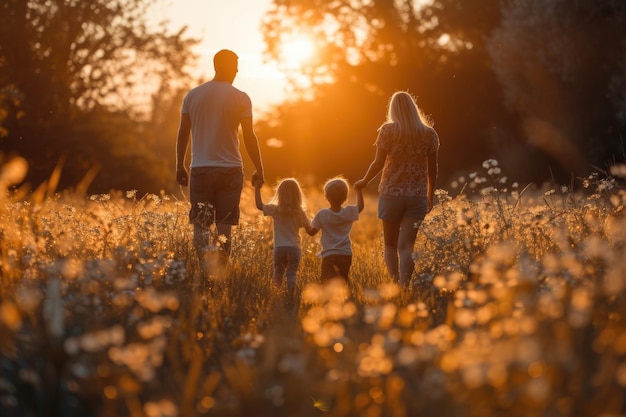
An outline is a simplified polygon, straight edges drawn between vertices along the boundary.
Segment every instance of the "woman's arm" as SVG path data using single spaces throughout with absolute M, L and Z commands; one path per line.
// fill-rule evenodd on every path
M 438 177 L 438 150 L 436 150 L 428 155 L 428 191 L 427 195 L 428 201 L 428 211 L 432 210 L 433 204 L 435 186 L 435 183 Z
M 357 195 L 357 205 L 359 213 L 364 209 L 364 201 L 362 188 L 356 188 L 355 186 L 355 190 Z
M 387 156 L 387 152 L 383 150 L 377 146 L 375 156 L 363 178 L 355 182 L 354 186 L 355 190 L 364 189 L 382 169 L 384 166 L 385 160 Z

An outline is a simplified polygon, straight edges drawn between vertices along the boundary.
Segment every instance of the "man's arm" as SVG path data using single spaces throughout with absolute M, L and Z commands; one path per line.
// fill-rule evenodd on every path
M 185 113 L 181 113 L 179 127 L 177 136 L 176 155 L 176 179 L 178 183 L 183 186 L 187 186 L 189 177 L 187 170 L 185 167 L 185 158 L 189 142 L 191 126 L 189 115 Z
M 264 182 L 264 172 L 260 149 L 259 146 L 258 139 L 254 131 L 253 126 L 252 117 L 245 117 L 241 123 L 245 148 L 253 163 L 255 165 L 256 171 L 253 177 L 253 180 L 260 180 L 262 185 Z
M 255 190 L 255 202 L 256 206 L 259 210 L 263 211 L 263 203 L 261 193 L 261 184 L 262 183 L 258 182 L 254 184 L 253 183 Z

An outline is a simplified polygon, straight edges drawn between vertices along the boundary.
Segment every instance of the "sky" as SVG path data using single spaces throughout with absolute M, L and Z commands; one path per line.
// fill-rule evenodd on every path
M 284 100 L 286 83 L 283 75 L 277 69 L 276 65 L 263 62 L 262 53 L 264 46 L 260 26 L 263 16 L 271 4 L 271 0 L 158 0 L 153 7 L 154 21 L 169 20 L 172 31 L 188 26 L 187 35 L 201 40 L 196 52 L 200 54 L 198 74 L 209 80 L 214 74 L 212 62 L 213 55 L 221 49 L 232 49 L 239 57 L 239 72 L 233 84 L 250 95 L 256 112 L 263 112 L 270 105 Z

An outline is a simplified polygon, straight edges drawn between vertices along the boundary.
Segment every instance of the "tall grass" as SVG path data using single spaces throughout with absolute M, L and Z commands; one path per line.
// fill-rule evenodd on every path
M 626 300 L 626 223 L 623 212 L 626 193 L 613 178 L 588 177 L 579 191 L 569 187 L 519 187 L 504 177 L 496 161 L 488 160 L 483 169 L 437 192 L 437 204 L 421 226 L 415 248 L 416 272 L 408 288 L 399 288 L 387 277 L 382 261 L 382 242 L 374 195 L 367 198 L 366 208 L 353 229 L 354 260 L 349 282 L 319 285 L 318 239 L 303 236 L 303 257 L 298 279 L 298 307 L 290 308 L 271 284 L 272 224 L 254 208 L 251 188 L 245 188 L 242 204 L 242 223 L 233 230 L 232 259 L 227 269 L 209 279 L 201 272 L 192 245 L 187 203 L 166 195 L 137 196 L 133 191 L 85 197 L 67 192 L 29 198 L 22 193 L 6 191 L 16 180 L 3 170 L 0 214 L 0 416 L 313 416 L 324 414 L 335 416 L 616 416 L 626 414 Z M 306 189 L 311 214 L 325 204 L 319 191 Z

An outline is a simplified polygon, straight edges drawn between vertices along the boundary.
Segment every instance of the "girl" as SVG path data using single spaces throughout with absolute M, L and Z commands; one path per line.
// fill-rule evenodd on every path
M 378 217 L 383 221 L 384 249 L 384 259 L 388 273 L 402 285 L 408 284 L 414 269 L 413 254 L 417 231 L 426 214 L 431 210 L 433 205 L 434 185 L 438 175 L 438 160 L 439 138 L 429 121 L 422 113 L 414 99 L 409 93 L 401 91 L 393 94 L 388 105 L 387 121 L 379 128 L 376 144 L 376 154 L 363 178 L 354 184 L 355 189 L 363 189 L 382 169 L 382 174 L 379 187 Z
M 276 288 L 281 289 L 285 277 L 286 277 L 288 301 L 293 301 L 295 293 L 296 277 L 301 257 L 299 228 L 303 227 L 308 232 L 313 228 L 305 212 L 304 196 L 298 181 L 293 178 L 285 178 L 278 183 L 275 194 L 270 203 L 264 205 L 261 195 L 262 182 L 257 180 L 254 184 L 255 190 L 255 200 L 257 208 L 262 211 L 264 215 L 273 217 L 274 223 L 274 249 L 273 272 L 273 283 Z

